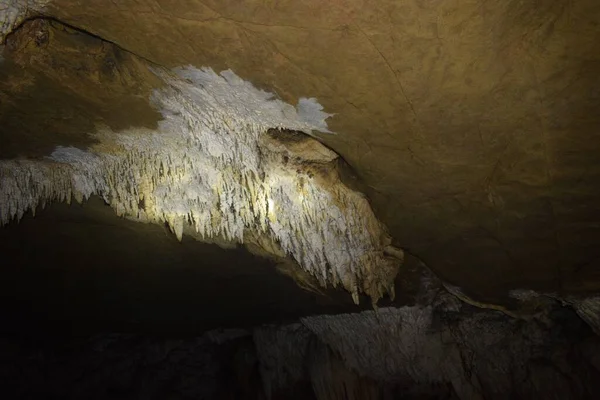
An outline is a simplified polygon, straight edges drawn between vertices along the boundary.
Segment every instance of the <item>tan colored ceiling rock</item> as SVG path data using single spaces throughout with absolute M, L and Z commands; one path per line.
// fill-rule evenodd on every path
M 512 288 L 526 287 L 544 291 L 578 293 L 597 291 L 600 287 L 598 263 L 600 259 L 599 167 L 597 161 L 600 150 L 600 73 L 600 30 L 598 26 L 600 3 L 594 0 L 571 2 L 473 1 L 365 0 L 329 1 L 212 1 L 159 0 L 147 2 L 54 0 L 42 13 L 89 32 L 162 66 L 171 67 L 189 64 L 221 71 L 229 68 L 245 80 L 275 93 L 293 105 L 302 97 L 316 97 L 327 112 L 336 114 L 327 121 L 335 136 L 322 136 L 322 140 L 356 169 L 369 188 L 368 194 L 379 218 L 387 225 L 397 244 L 418 255 L 441 276 L 477 297 L 496 298 Z
M 116 132 L 132 126 L 155 129 L 161 115 L 148 103 L 152 90 L 160 86 L 162 82 L 147 68 L 147 63 L 109 43 L 82 33 L 56 22 L 38 19 L 26 22 L 9 37 L 3 51 L 4 59 L 0 64 L 0 158 L 41 157 L 49 155 L 57 145 L 69 145 L 84 148 L 96 142 L 88 133 L 94 132 L 97 125 L 107 126 Z

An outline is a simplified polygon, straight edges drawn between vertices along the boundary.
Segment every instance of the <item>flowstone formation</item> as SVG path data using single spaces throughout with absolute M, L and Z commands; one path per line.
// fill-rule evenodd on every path
M 217 75 L 211 69 L 179 68 L 173 73 L 154 71 L 165 81 L 165 87 L 154 92 L 152 100 L 164 117 L 156 131 L 132 129 L 117 133 L 102 128 L 95 136 L 100 143 L 87 150 L 60 146 L 45 161 L 13 160 L 0 162 L 0 224 L 6 224 L 13 218 L 19 220 L 27 211 L 51 201 L 70 201 L 72 197 L 81 202 L 93 195 L 100 195 L 119 215 L 143 222 L 168 224 L 180 241 L 185 230 L 202 239 L 220 238 L 230 243 L 250 243 L 277 257 L 289 256 L 322 285 L 344 286 L 358 303 L 359 291 L 369 295 L 374 303 L 386 293 L 393 295 L 393 282 L 403 254 L 390 246 L 390 239 L 364 196 L 343 184 L 340 179 L 338 155 L 302 132 L 328 131 L 325 119 L 329 117 L 315 99 L 300 99 L 296 108 L 274 98 L 272 94 L 257 89 L 228 70 Z

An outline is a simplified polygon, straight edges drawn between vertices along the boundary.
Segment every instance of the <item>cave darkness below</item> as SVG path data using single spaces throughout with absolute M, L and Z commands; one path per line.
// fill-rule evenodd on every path
M 363 194 L 392 241 L 390 247 L 405 255 L 394 284 L 396 298 L 382 298 L 376 311 L 365 294 L 355 306 L 351 294 L 339 287 L 310 291 L 274 257 L 259 257 L 240 245 L 225 248 L 184 235 L 181 242 L 167 225 L 129 221 L 95 195 L 81 203 L 54 202 L 0 228 L 0 397 L 8 399 L 334 400 L 600 398 L 600 2 L 595 0 L 458 2 L 391 0 L 368 2 L 307 0 L 283 2 L 151 1 L 0 0 L 0 161 L 23 160 L 41 162 L 60 146 L 112 151 L 96 132 L 158 132 L 163 115 L 152 98 L 168 83 L 155 71 L 210 67 L 218 74 L 229 69 L 245 83 L 269 92 L 300 114 L 299 100 L 310 98 L 324 127 L 336 134 L 313 131 L 311 140 L 334 152 L 345 167 L 339 182 Z
M 325 296 L 303 290 L 289 277 L 277 272 L 274 263 L 249 253 L 243 247 L 224 249 L 214 244 L 205 244 L 186 236 L 180 244 L 167 227 L 128 221 L 115 215 L 113 210 L 96 196 L 83 205 L 60 203 L 50 205 L 34 217 L 30 213 L 21 221 L 0 230 L 0 249 L 5 261 L 0 282 L 2 330 L 22 334 L 52 331 L 62 335 L 112 331 L 183 335 L 199 334 L 207 330 L 224 327 L 235 328 L 250 327 L 269 322 L 291 321 L 305 315 L 357 311 L 349 294 L 340 290 L 329 290 Z M 365 309 L 369 301 L 363 301 Z

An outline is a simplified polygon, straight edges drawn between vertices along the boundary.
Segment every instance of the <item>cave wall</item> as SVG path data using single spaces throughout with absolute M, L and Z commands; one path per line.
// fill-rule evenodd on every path
M 556 301 L 535 316 L 511 317 L 502 312 L 478 308 L 464 303 L 443 289 L 430 287 L 422 292 L 421 300 L 431 300 L 427 303 L 349 314 L 308 316 L 292 323 L 260 326 L 252 329 L 213 330 L 202 335 L 182 338 L 103 333 L 89 337 L 50 337 L 39 333 L 31 339 L 4 336 L 0 341 L 0 380 L 3 384 L 3 391 L 15 399 L 61 398 L 118 399 L 316 399 L 320 400 L 421 399 L 528 399 L 532 398 L 569 399 L 597 398 L 600 393 L 600 339 L 573 309 Z

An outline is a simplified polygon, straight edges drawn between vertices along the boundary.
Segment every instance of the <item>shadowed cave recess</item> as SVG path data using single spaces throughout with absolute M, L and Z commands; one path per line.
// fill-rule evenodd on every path
M 594 399 L 600 397 L 600 168 L 600 63 L 600 9 L 592 0 L 566 5 L 561 2 L 321 1 L 141 1 L 0 0 L 0 299 L 0 394 L 7 399 L 368 399 Z

